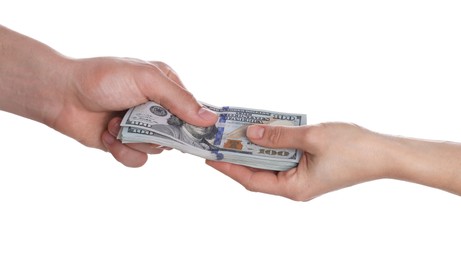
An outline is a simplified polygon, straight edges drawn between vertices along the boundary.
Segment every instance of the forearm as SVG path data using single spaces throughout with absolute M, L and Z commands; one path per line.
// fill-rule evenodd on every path
M 68 60 L 47 46 L 26 36 L 19 34 L 4 27 L 0 26 L 0 109 L 12 113 L 49 125 L 59 113 L 65 96 L 64 91 L 69 91 L 62 87 L 69 81 L 66 77 Z
M 444 190 L 456 194 L 461 195 L 461 144 L 446 142 L 442 142 L 403 138 L 395 137 L 389 142 L 390 152 L 393 153 L 395 163 L 388 175 L 392 178 L 408 181 Z

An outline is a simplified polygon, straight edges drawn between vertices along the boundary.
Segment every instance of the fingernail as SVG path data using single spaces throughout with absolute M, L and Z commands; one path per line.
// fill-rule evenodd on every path
M 210 110 L 206 108 L 202 107 L 198 112 L 198 114 L 202 119 L 209 120 L 217 120 L 217 114 Z
M 115 139 L 115 137 L 108 132 L 104 132 L 102 136 L 103 143 L 107 146 L 108 145 L 110 145 L 114 143 Z
M 252 125 L 247 128 L 247 137 L 254 139 L 261 139 L 263 137 L 265 129 L 263 127 L 255 125 Z
M 167 150 L 169 150 L 167 151 L 172 150 L 172 148 L 165 146 L 161 145 L 156 147 L 158 149 Z

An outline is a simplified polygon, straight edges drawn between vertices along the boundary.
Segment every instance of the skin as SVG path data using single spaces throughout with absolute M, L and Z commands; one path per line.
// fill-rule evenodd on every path
M 148 154 L 160 153 L 163 149 L 151 144 L 123 144 L 116 139 L 122 114 L 129 108 L 150 100 L 157 102 L 188 123 L 203 127 L 212 126 L 217 120 L 216 114 L 201 107 L 191 93 L 186 90 L 174 71 L 164 63 L 112 57 L 101 57 L 85 59 L 73 59 L 64 56 L 42 43 L 0 25 L 0 109 L 44 124 L 78 141 L 86 146 L 108 151 L 125 166 L 138 167 L 146 162 Z M 328 123 L 318 125 L 295 127 L 253 125 L 247 129 L 247 136 L 253 142 L 262 146 L 278 148 L 296 148 L 304 151 L 298 167 L 282 172 L 260 170 L 223 162 L 207 161 L 208 164 L 240 183 L 249 190 L 283 196 L 298 201 L 306 201 L 329 192 L 368 181 L 384 178 L 389 178 L 418 183 L 461 195 L 461 145 L 456 143 L 414 139 L 379 134 L 358 126 L 344 123 Z
M 386 135 L 373 132 L 357 125 L 342 123 L 326 123 L 317 125 L 296 127 L 257 125 L 248 127 L 247 136 L 252 142 L 264 146 L 276 148 L 295 148 L 303 151 L 303 155 L 297 167 L 283 172 L 278 172 L 256 169 L 228 163 L 208 160 L 207 164 L 230 177 L 251 191 L 260 192 L 282 196 L 297 201 L 307 201 L 326 193 L 361 183 L 384 178 L 396 179 L 425 185 L 461 195 L 461 144 L 408 138 Z
M 161 153 L 162 149 L 155 145 L 147 144 L 123 144 L 115 138 L 118 132 L 121 116 L 129 108 L 151 100 L 157 102 L 188 123 L 204 127 L 212 125 L 217 121 L 216 113 L 203 108 L 185 88 L 174 71 L 163 62 L 149 62 L 135 59 L 108 57 L 102 57 L 83 59 L 74 59 L 63 56 L 48 46 L 0 25 L 0 109 L 44 124 L 78 141 L 86 146 L 108 151 L 119 161 L 126 166 L 139 167 L 147 161 L 147 154 Z

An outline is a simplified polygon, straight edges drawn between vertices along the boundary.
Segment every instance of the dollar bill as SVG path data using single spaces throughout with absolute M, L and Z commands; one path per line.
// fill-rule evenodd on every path
M 125 143 L 153 143 L 169 147 L 210 160 L 219 160 L 257 168 L 280 171 L 289 169 L 296 166 L 303 152 L 296 149 L 278 149 L 263 147 L 250 142 L 246 136 L 246 129 L 249 125 L 258 124 L 292 126 L 306 125 L 306 115 L 302 114 L 286 113 L 263 110 L 229 106 L 219 107 L 204 103 L 204 106 L 218 114 L 219 118 L 215 125 L 207 127 L 200 127 L 189 124 L 172 114 L 166 109 L 153 101 L 149 101 L 127 111 L 121 123 L 121 128 L 118 138 Z

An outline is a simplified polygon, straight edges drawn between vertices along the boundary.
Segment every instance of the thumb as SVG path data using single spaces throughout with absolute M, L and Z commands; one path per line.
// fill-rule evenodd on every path
M 307 128 L 303 127 L 276 126 L 264 125 L 252 125 L 247 128 L 247 136 L 251 142 L 262 146 L 274 148 L 294 148 L 303 150 L 307 150 L 306 132 Z

